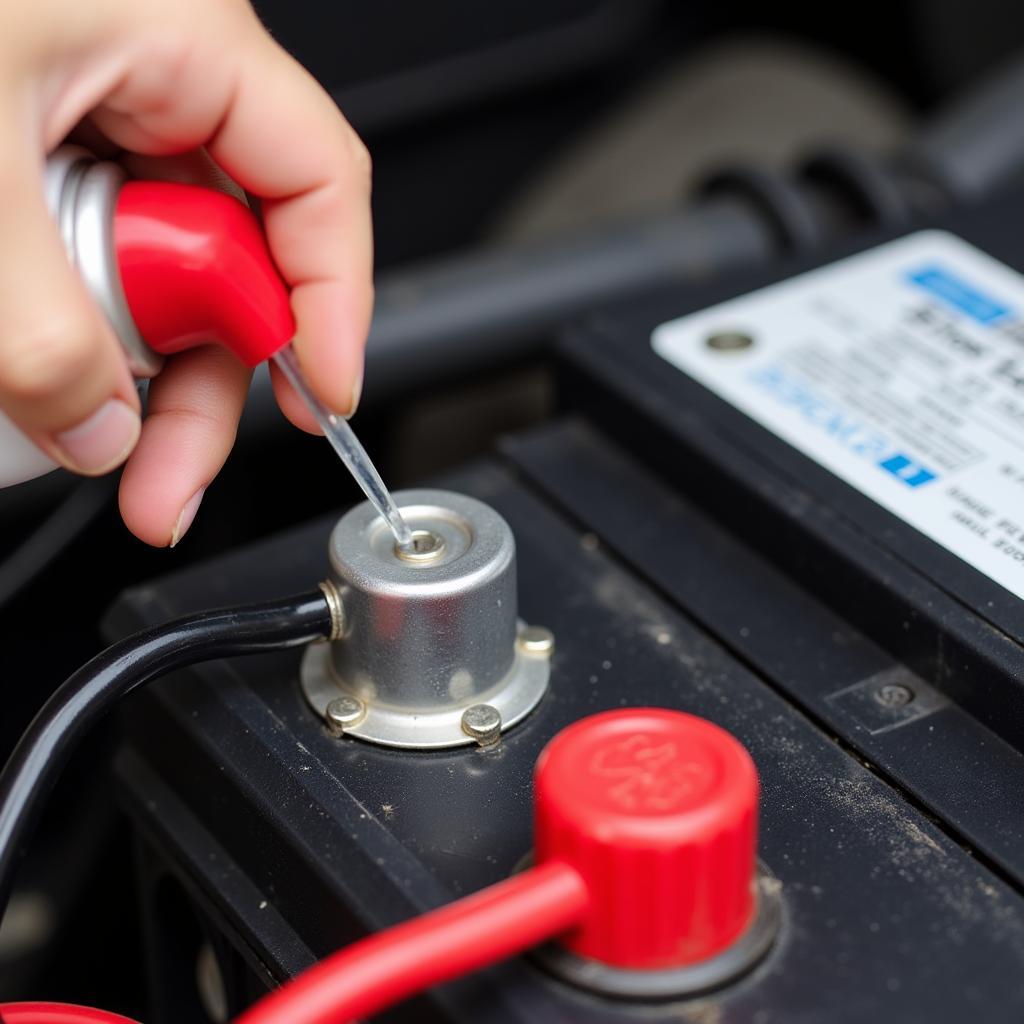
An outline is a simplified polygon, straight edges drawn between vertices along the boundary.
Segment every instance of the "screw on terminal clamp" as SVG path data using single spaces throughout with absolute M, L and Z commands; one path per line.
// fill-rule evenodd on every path
M 334 697 L 327 705 L 324 714 L 325 721 L 330 731 L 336 735 L 340 735 L 347 729 L 361 721 L 365 714 L 365 706 L 362 701 L 350 696 Z
M 463 713 L 461 722 L 463 731 L 483 747 L 488 747 L 497 744 L 500 738 L 502 725 L 501 713 L 495 708 L 487 704 L 474 704 Z
M 367 503 L 355 507 L 338 522 L 330 541 L 331 577 L 324 586 L 335 626 L 330 644 L 311 645 L 304 658 L 300 676 L 305 697 L 332 733 L 392 747 L 429 749 L 465 745 L 494 746 L 503 732 L 523 719 L 539 703 L 548 686 L 554 639 L 550 631 L 518 621 L 514 538 L 507 522 L 492 508 L 468 496 L 445 491 L 415 490 L 394 495 L 413 533 L 413 544 L 399 550 L 385 522 Z

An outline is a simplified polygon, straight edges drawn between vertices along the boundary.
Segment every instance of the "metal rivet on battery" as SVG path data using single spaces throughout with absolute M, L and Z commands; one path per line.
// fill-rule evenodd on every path
M 750 348 L 755 342 L 751 335 L 737 331 L 721 331 L 709 335 L 705 340 L 707 347 L 720 352 L 727 352 L 744 350 Z
M 365 706 L 359 699 L 349 696 L 343 696 L 330 700 L 325 709 L 325 720 L 328 727 L 334 734 L 340 735 L 346 727 L 354 725 L 365 716 Z
M 910 687 L 900 684 L 884 684 L 875 691 L 874 698 L 882 706 L 888 708 L 897 708 L 905 706 L 911 702 L 915 696 L 914 692 Z
M 502 721 L 500 712 L 491 705 L 483 704 L 475 704 L 466 709 L 461 720 L 462 730 L 477 741 L 480 746 L 490 746 L 496 744 L 500 738 Z

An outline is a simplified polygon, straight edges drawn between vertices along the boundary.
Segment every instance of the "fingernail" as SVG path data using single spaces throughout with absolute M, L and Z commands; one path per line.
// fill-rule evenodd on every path
M 140 415 L 122 400 L 112 398 L 80 424 L 55 436 L 54 440 L 64 463 L 69 468 L 87 475 L 100 475 L 119 465 L 133 449 L 139 437 L 141 426 Z
M 351 393 L 351 402 L 349 411 L 346 416 L 347 419 L 354 415 L 360 402 L 363 385 L 363 372 L 361 368 L 353 383 Z
M 169 546 L 172 548 L 176 546 L 191 526 L 204 495 L 205 488 L 201 488 L 186 503 L 179 514 L 173 528 Z

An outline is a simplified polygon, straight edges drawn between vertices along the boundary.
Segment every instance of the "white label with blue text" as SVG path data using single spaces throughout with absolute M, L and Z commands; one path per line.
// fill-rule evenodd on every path
M 653 350 L 766 428 L 1018 596 L 1024 598 L 1024 277 L 952 234 L 926 230 L 654 329 Z

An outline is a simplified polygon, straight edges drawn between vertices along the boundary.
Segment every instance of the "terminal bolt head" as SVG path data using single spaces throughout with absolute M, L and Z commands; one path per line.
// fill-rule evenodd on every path
M 465 733 L 475 739 L 481 747 L 493 746 L 500 740 L 502 721 L 500 712 L 492 706 L 485 704 L 475 704 L 466 709 L 462 717 L 462 728 Z
M 396 545 L 395 552 L 398 558 L 406 562 L 424 564 L 435 562 L 445 553 L 446 546 L 443 537 L 431 530 L 423 529 L 417 529 L 412 531 L 410 544 L 405 548 Z

